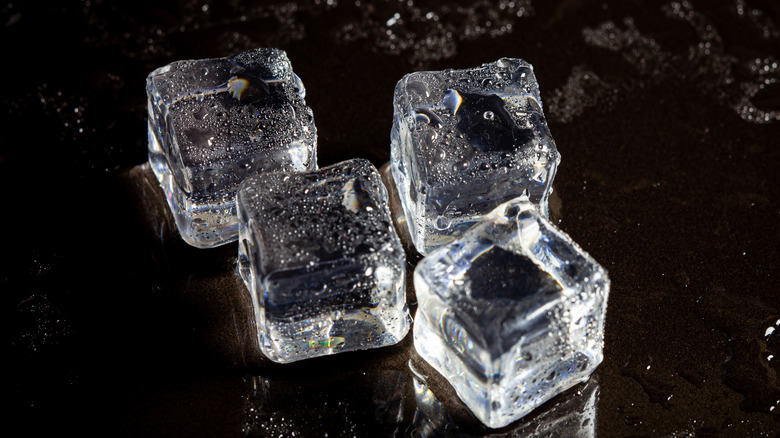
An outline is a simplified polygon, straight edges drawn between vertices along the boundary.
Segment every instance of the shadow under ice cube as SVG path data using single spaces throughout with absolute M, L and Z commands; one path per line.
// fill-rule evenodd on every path
M 525 196 L 499 206 L 459 239 L 436 250 L 422 260 L 415 269 L 414 282 L 419 305 L 414 326 L 414 343 L 418 353 L 451 383 L 458 395 L 482 422 L 491 427 L 502 427 L 519 418 L 559 393 L 588 378 L 602 360 L 603 334 L 609 283 L 606 271 L 565 234 L 552 226 Z
M 257 173 L 275 171 L 304 171 L 316 168 L 316 133 L 312 112 L 304 103 L 305 89 L 299 77 L 294 74 L 286 53 L 278 49 L 256 49 L 225 58 L 178 61 L 153 71 L 147 78 L 149 151 L 150 164 L 164 191 L 182 238 L 195 247 L 212 247 L 235 240 L 238 232 L 234 198 L 239 184 L 247 177 Z
M 537 84 L 531 65 L 519 59 L 502 58 L 498 61 L 472 69 L 417 72 L 406 75 L 396 86 L 394 97 L 394 121 L 391 136 L 391 166 L 414 244 L 420 253 L 425 254 L 459 236 L 499 204 L 524 194 L 547 216 L 547 201 L 560 157 L 547 127 Z
M 410 323 L 405 297 L 406 256 L 392 224 L 387 204 L 387 194 L 377 170 L 367 160 L 353 159 L 319 170 L 300 173 L 268 173 L 250 177 L 240 185 L 237 197 L 240 231 L 239 262 L 240 270 L 252 297 L 261 351 L 273 361 L 284 363 L 341 352 L 386 346 L 400 342 L 408 331 Z

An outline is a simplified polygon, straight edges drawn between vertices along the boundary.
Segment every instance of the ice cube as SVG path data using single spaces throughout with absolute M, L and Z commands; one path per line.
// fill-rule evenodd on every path
M 546 124 L 537 83 L 531 65 L 519 59 L 503 58 L 495 62 L 471 69 L 419 72 L 408 74 L 396 85 L 394 97 L 394 121 L 391 136 L 391 153 L 392 173 L 399 192 L 414 245 L 420 253 L 425 254 L 459 236 L 499 204 L 526 193 L 543 214 L 547 216 L 547 201 L 560 157 Z
M 304 85 L 292 69 L 286 53 L 280 49 L 263 49 L 247 51 L 231 57 L 211 59 L 178 61 L 155 70 L 147 77 L 149 157 L 150 164 L 162 186 L 182 238 L 191 245 L 202 248 L 215 246 L 236 240 L 238 232 L 234 198 L 239 184 L 247 177 L 260 172 L 279 171 L 304 171 L 316 168 L 316 134 L 312 111 L 306 106 Z
M 377 170 L 367 160 L 353 159 L 323 169 L 300 173 L 268 173 L 249 177 L 239 188 L 237 200 L 240 229 L 239 260 L 240 271 L 252 296 L 261 351 L 271 360 L 282 363 L 346 351 L 380 347 L 397 343 L 406 335 L 410 324 L 405 298 L 405 254 L 392 224 L 387 204 L 387 194 Z
M 419 305 L 414 323 L 414 344 L 418 353 L 450 382 L 459 396 L 481 421 L 490 427 L 501 427 L 519 418 L 557 394 L 586 379 L 602 360 L 603 332 L 609 284 L 608 273 L 566 235 L 552 226 L 525 196 L 499 206 L 459 239 L 436 250 L 422 260 L 415 269 L 414 282 Z

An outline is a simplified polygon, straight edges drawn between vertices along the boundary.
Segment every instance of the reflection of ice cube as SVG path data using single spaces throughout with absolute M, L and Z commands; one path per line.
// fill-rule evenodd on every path
M 300 369 L 286 376 L 274 372 L 270 378 L 259 376 L 243 376 L 246 383 L 243 396 L 244 408 L 241 417 L 244 435 L 250 437 L 294 437 L 298 436 L 335 437 L 371 437 L 400 436 L 399 431 L 403 430 L 408 420 L 404 414 L 404 407 L 410 404 L 410 380 L 407 374 L 391 368 L 378 366 L 366 369 L 331 362 L 310 370 Z
M 552 405 L 546 405 L 544 409 L 514 424 L 504 433 L 490 434 L 491 437 L 526 437 L 530 438 L 551 437 L 591 438 L 596 436 L 596 407 L 599 396 L 599 381 L 595 378 L 591 378 L 584 384 L 559 398 L 555 399 L 556 403 Z M 458 424 L 447 411 L 444 403 L 436 398 L 423 377 L 416 374 L 413 379 L 415 397 L 417 405 L 413 421 L 412 429 L 417 432 L 414 436 L 455 436 L 464 437 L 475 436 L 460 428 Z
M 316 133 L 311 110 L 305 105 L 303 84 L 293 72 L 285 52 L 277 49 L 255 49 L 232 57 L 175 62 L 154 71 L 147 77 L 149 148 L 149 161 L 164 190 L 181 235 L 186 242 L 198 247 L 213 247 L 236 239 L 237 233 L 234 199 L 237 187 L 246 177 L 260 172 L 279 171 L 302 171 L 316 168 Z
M 405 297 L 405 254 L 390 219 L 386 191 L 376 170 L 367 160 L 355 159 L 319 170 L 300 173 L 267 173 L 248 178 L 239 189 L 237 199 L 240 228 L 240 271 L 252 294 L 261 349 L 271 360 L 284 363 L 338 352 L 379 347 L 398 343 L 408 331 L 409 323 Z
M 417 265 L 414 276 L 415 288 L 419 305 L 414 327 L 414 343 L 419 354 L 450 382 L 466 405 L 489 427 L 499 427 L 514 421 L 562 391 L 586 379 L 602 360 L 603 331 L 609 283 L 605 270 L 567 236 L 552 226 L 524 196 L 501 205 L 459 239 L 434 251 Z
M 526 193 L 543 213 L 547 215 L 547 200 L 560 158 L 544 118 L 538 87 L 531 66 L 522 60 L 504 58 L 496 62 L 471 69 L 434 72 L 418 72 L 407 75 L 397 84 L 394 97 L 394 121 L 391 137 L 391 156 L 392 170 L 404 208 L 414 244 L 419 251 L 424 254 L 456 238 L 499 204 Z

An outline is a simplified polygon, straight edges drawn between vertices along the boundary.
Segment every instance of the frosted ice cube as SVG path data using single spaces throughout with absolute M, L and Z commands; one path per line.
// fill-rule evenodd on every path
M 149 161 L 164 191 L 182 238 L 195 247 L 212 247 L 235 240 L 238 232 L 234 198 L 239 184 L 247 177 L 260 172 L 279 171 L 300 171 L 316 169 L 316 131 L 311 110 L 306 106 L 304 86 L 292 68 L 285 52 L 277 49 L 256 49 L 225 58 L 178 61 L 155 70 L 147 78 L 148 111 Z
M 414 326 L 414 343 L 418 353 L 450 382 L 459 396 L 481 421 L 491 427 L 501 427 L 521 417 L 553 396 L 586 379 L 602 360 L 603 332 L 609 284 L 608 273 L 566 235 L 552 226 L 525 196 L 499 206 L 459 239 L 434 251 L 420 262 L 415 269 L 414 282 L 419 305 Z
M 367 160 L 353 159 L 319 170 L 300 173 L 268 173 L 250 177 L 241 184 L 237 197 L 240 232 L 239 259 L 240 271 L 252 296 L 261 351 L 271 360 L 282 363 L 346 351 L 372 348 L 395 344 L 406 335 L 410 323 L 405 298 L 405 254 L 392 224 L 387 204 L 387 194 L 377 170 Z
M 391 136 L 391 153 L 392 173 L 399 192 L 414 245 L 424 255 L 459 236 L 499 204 L 526 193 L 546 216 L 547 201 L 560 157 L 547 127 L 537 84 L 531 65 L 519 59 L 503 58 L 495 62 L 470 69 L 408 73 L 396 86 L 394 97 L 394 121 Z

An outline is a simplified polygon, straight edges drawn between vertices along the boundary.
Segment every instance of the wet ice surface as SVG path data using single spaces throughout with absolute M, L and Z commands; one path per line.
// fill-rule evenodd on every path
M 470 69 L 410 73 L 396 85 L 394 97 L 394 117 L 391 138 L 391 166 L 413 242 L 420 253 L 425 254 L 459 236 L 499 204 L 526 193 L 546 216 L 547 201 L 560 157 L 546 124 L 537 83 L 531 66 L 523 60 L 503 58 L 497 62 Z
M 137 209 L 150 213 L 146 217 L 150 233 L 160 232 L 154 238 L 161 246 L 160 250 L 169 260 L 168 270 L 175 281 L 168 288 L 178 292 L 208 325 L 198 329 L 207 352 L 201 359 L 214 360 L 226 369 L 239 370 L 237 377 L 232 371 L 192 382 L 185 376 L 166 377 L 188 389 L 187 403 L 182 407 L 180 398 L 156 397 L 146 401 L 147 420 L 161 418 L 172 427 L 192 427 L 177 423 L 195 414 L 201 404 L 215 409 L 215 400 L 230 400 L 229 420 L 209 426 L 209 430 L 218 427 L 229 435 L 252 436 L 369 436 L 440 436 L 455 431 L 458 436 L 556 436 L 550 433 L 570 430 L 575 421 L 582 420 L 582 433 L 589 434 L 595 426 L 598 385 L 592 380 L 554 398 L 522 419 L 500 430 L 490 430 L 480 423 L 462 403 L 446 381 L 415 353 L 410 335 L 393 347 L 334 355 L 277 366 L 269 362 L 258 349 L 251 300 L 235 268 L 235 250 L 232 244 L 206 251 L 190 247 L 177 238 L 173 221 L 148 164 L 133 170 L 131 177 L 135 193 L 144 197 Z M 142 430 L 147 422 L 139 422 L 135 427 Z
M 394 345 L 406 335 L 410 324 L 405 296 L 405 254 L 392 224 L 387 203 L 387 194 L 377 170 L 367 160 L 353 159 L 320 170 L 297 174 L 286 173 L 264 174 L 248 178 L 240 187 L 237 199 L 240 228 L 239 265 L 253 300 L 261 351 L 272 360 L 283 363 L 347 351 Z
M 419 305 L 415 319 L 414 340 L 417 351 L 452 384 L 460 397 L 481 421 L 491 427 L 502 427 L 523 416 L 550 398 L 587 378 L 602 360 L 603 336 L 609 281 L 604 270 L 564 234 L 548 223 L 525 197 L 501 205 L 461 238 L 431 253 L 416 266 L 414 280 Z
M 285 52 L 277 49 L 257 49 L 226 58 L 174 62 L 151 73 L 147 79 L 147 91 L 149 102 L 149 161 L 164 190 L 182 237 L 187 242 L 198 247 L 212 247 L 237 239 L 234 197 L 238 186 L 248 175 L 272 171 L 301 171 L 316 168 L 316 135 L 312 112 L 304 102 L 305 90 L 301 81 L 294 73 Z

